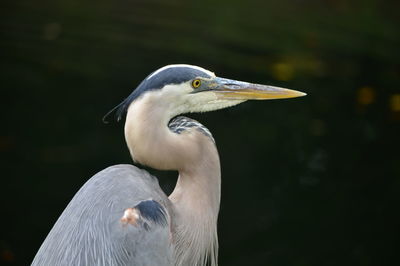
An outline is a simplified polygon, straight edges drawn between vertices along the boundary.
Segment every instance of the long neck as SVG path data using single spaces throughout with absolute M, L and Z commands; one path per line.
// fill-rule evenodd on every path
M 202 158 L 199 158 L 197 164 L 191 169 L 179 171 L 179 179 L 173 192 L 169 197 L 175 208 L 176 219 L 175 236 L 175 242 L 177 246 L 177 265 L 204 265 L 208 255 L 211 265 L 216 265 L 218 252 L 217 225 L 217 220 L 220 203 L 220 192 L 221 180 L 219 160 L 215 147 L 205 147 Z
M 175 255 L 176 265 L 203 265 L 208 258 L 211 264 L 216 266 L 218 249 L 217 230 L 217 220 L 220 202 L 220 191 L 221 181 L 219 157 L 215 145 L 211 139 L 196 130 L 192 130 L 178 134 L 172 132 L 168 127 L 168 123 L 172 116 L 165 111 L 165 106 L 151 104 L 151 99 L 144 98 L 138 103 L 133 103 L 128 111 L 125 127 L 125 134 L 127 143 L 132 156 L 136 161 L 157 169 L 172 170 L 179 170 L 179 177 L 175 189 L 169 197 L 173 206 L 172 225 L 172 235 L 175 248 Z

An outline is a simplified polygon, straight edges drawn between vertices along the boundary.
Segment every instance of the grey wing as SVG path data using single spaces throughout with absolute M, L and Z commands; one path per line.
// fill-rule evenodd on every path
M 42 245 L 34 259 L 32 265 L 146 265 L 172 265 L 172 250 L 169 226 L 170 221 L 168 199 L 159 186 L 157 180 L 145 171 L 130 165 L 116 165 L 103 170 L 91 178 L 77 193 L 59 218 Z

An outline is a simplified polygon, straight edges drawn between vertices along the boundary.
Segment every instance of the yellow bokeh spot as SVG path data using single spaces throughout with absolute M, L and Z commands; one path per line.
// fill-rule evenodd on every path
M 390 107 L 393 112 L 400 112 L 400 94 L 393 94 L 390 98 Z
M 362 105 L 368 105 L 374 102 L 375 98 L 375 93 L 373 88 L 369 87 L 363 87 L 358 90 L 357 98 L 357 102 Z
M 288 81 L 292 79 L 294 75 L 294 69 L 292 65 L 284 62 L 279 62 L 272 65 L 272 75 L 273 75 L 275 79 L 283 81 Z

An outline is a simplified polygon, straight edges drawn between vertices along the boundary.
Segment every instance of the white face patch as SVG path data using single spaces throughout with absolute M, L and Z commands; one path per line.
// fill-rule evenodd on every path
M 183 64 L 174 64 L 172 65 L 168 65 L 161 68 L 157 70 L 147 77 L 146 80 L 147 80 L 164 70 L 171 68 L 175 68 L 184 67 L 190 68 L 203 72 L 208 75 L 214 77 L 215 77 L 215 74 L 212 72 L 200 67 L 191 65 Z
M 217 110 L 233 106 L 246 101 L 244 100 L 234 100 L 220 99 L 214 92 L 210 91 L 195 93 L 191 93 L 193 90 L 190 81 L 176 85 L 167 85 L 161 90 L 147 92 L 141 100 L 164 110 L 160 111 L 170 118 L 184 113 L 205 112 Z
M 202 92 L 191 94 L 187 94 L 185 97 L 185 112 L 205 112 L 217 110 L 233 106 L 241 103 L 246 100 L 235 100 L 219 99 L 217 95 L 211 91 L 209 92 Z

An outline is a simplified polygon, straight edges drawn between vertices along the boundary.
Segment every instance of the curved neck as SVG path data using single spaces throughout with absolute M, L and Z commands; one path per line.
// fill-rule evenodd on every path
M 173 207 L 172 224 L 171 228 L 173 241 L 175 245 L 175 255 L 176 265 L 200 265 L 209 258 L 211 265 L 216 265 L 218 244 L 217 239 L 217 220 L 220 202 L 220 190 L 221 182 L 220 165 L 218 153 L 214 143 L 211 139 L 194 129 L 185 131 L 180 134 L 172 133 L 168 127 L 168 122 L 176 114 L 168 114 L 166 106 L 152 103 L 152 98 L 144 96 L 140 101 L 133 103 L 128 110 L 125 127 L 125 136 L 132 158 L 138 162 L 156 169 L 165 170 L 179 170 L 179 177 L 175 189 L 169 197 Z
M 218 246 L 217 227 L 217 221 L 220 203 L 220 193 L 221 181 L 220 168 L 218 154 L 209 150 L 209 153 L 205 152 L 195 168 L 191 171 L 180 171 L 177 183 L 175 189 L 169 197 L 174 207 L 175 217 L 173 234 L 176 247 L 175 253 L 176 265 L 205 265 L 208 256 L 211 265 L 217 265 Z

